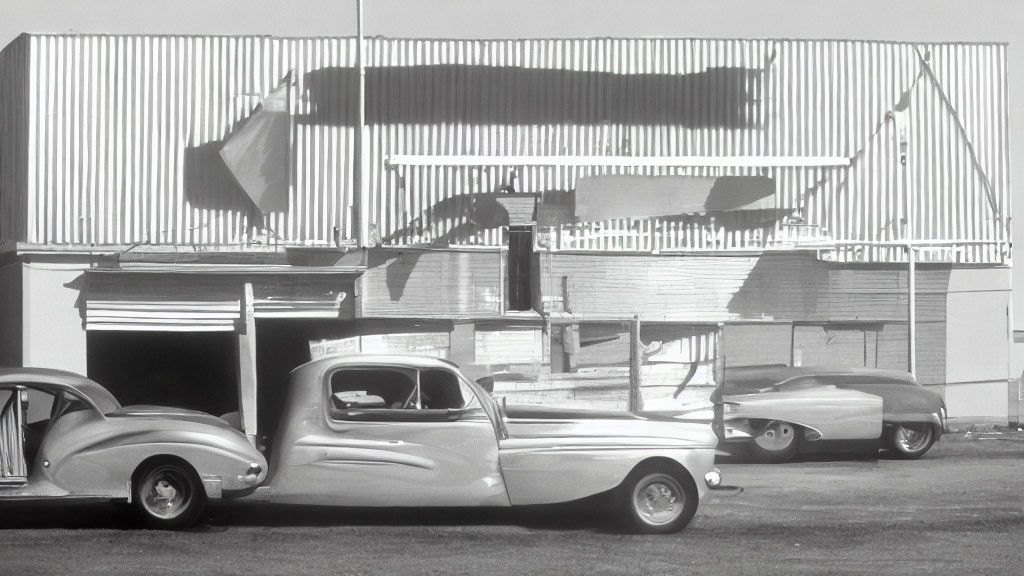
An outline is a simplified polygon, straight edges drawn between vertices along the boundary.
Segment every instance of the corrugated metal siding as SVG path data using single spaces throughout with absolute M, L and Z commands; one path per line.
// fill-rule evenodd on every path
M 29 171 L 28 149 L 29 143 L 30 94 L 27 89 L 29 76 L 29 38 L 22 34 L 0 51 L 0 245 L 5 240 L 27 240 L 27 224 L 29 209 L 27 203 L 29 187 L 28 175 Z
M 475 233 L 477 242 L 498 242 L 495 229 L 476 230 L 465 194 L 493 193 L 499 184 L 510 184 L 510 170 L 491 167 L 388 167 L 386 154 L 687 155 L 847 156 L 854 160 L 850 168 L 771 168 L 764 173 L 776 180 L 778 206 L 795 209 L 839 240 L 882 241 L 900 238 L 901 201 L 898 147 L 889 113 L 905 90 L 910 90 L 910 174 L 915 238 L 1007 241 L 1009 179 L 1005 45 L 910 44 L 849 41 L 655 39 L 468 40 L 404 40 L 379 38 L 367 40 L 371 218 L 384 238 L 403 239 L 413 230 L 422 238 L 455 240 Z M 335 226 L 349 238 L 355 77 L 353 39 L 285 39 L 262 37 L 31 36 L 30 243 L 248 243 L 262 226 L 259 216 L 226 203 L 233 184 L 217 165 L 218 143 L 289 69 L 295 68 L 297 81 L 290 211 L 271 215 L 270 226 L 282 241 L 331 242 Z M 707 175 L 756 174 L 760 169 L 605 169 L 562 167 L 517 168 L 517 192 L 571 191 L 577 178 L 603 171 Z M 969 247 L 964 260 L 999 261 L 998 249 Z M 899 257 L 874 248 L 863 258 Z M 921 65 L 925 53 L 936 81 Z

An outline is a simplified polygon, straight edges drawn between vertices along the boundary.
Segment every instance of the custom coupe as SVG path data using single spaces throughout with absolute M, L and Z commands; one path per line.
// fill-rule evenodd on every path
M 372 507 L 501 507 L 560 503 L 601 495 L 630 530 L 641 533 L 668 533 L 683 529 L 694 516 L 701 497 L 710 489 L 723 489 L 720 472 L 713 467 L 717 438 L 709 423 L 681 422 L 669 415 L 503 406 L 446 360 L 402 355 L 344 355 L 314 360 L 292 371 L 278 427 L 267 440 L 267 461 L 227 421 L 200 413 L 148 407 L 122 408 L 100 385 L 78 376 L 50 371 L 6 371 L 0 382 L 10 392 L 3 418 L 4 486 L 0 498 L 89 496 L 131 500 L 151 526 L 176 528 L 197 519 L 206 500 L 222 497 L 291 504 Z M 46 420 L 24 416 L 23 392 L 33 390 L 53 396 Z M 40 447 L 31 447 L 38 432 Z
M 911 374 L 899 371 L 861 368 L 763 366 L 726 369 L 722 398 L 724 413 L 724 443 L 744 443 L 757 461 L 783 463 L 800 451 L 850 445 L 866 446 L 876 451 L 880 445 L 899 459 L 916 459 L 925 454 L 946 429 L 946 407 L 941 396 L 921 386 Z
M 57 370 L 26 368 L 0 368 L 0 495 L 0 501 L 60 499 L 67 500 L 105 499 L 130 503 L 150 528 L 181 528 L 196 521 L 207 499 L 249 493 L 266 478 L 266 461 L 244 435 L 220 418 L 194 411 L 150 406 L 123 407 L 104 387 L 80 375 Z

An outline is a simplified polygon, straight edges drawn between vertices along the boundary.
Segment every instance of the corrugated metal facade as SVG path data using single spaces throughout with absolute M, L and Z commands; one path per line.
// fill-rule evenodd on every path
M 577 177 L 601 172 L 708 175 L 763 174 L 776 179 L 777 206 L 794 210 L 838 240 L 867 241 L 900 240 L 903 196 L 894 109 L 906 92 L 909 142 L 908 178 L 915 238 L 1003 243 L 966 247 L 963 260 L 1001 262 L 1008 245 L 1009 189 L 1006 46 L 986 44 L 920 44 L 844 41 L 666 39 L 409 40 L 367 39 L 370 218 L 385 240 L 417 236 L 478 243 L 497 243 L 495 229 L 477 229 L 466 193 L 488 194 L 511 180 L 509 167 L 388 167 L 387 155 L 564 155 L 849 157 L 850 168 L 650 168 L 518 167 L 515 190 L 530 193 L 572 190 Z M 331 243 L 335 232 L 351 238 L 353 132 L 356 86 L 353 38 L 317 38 L 33 35 L 21 38 L 5 50 L 5 82 L 24 85 L 29 112 L 26 208 L 27 229 L 4 233 L 30 243 L 121 244 L 137 242 L 219 245 L 251 242 L 263 221 L 231 196 L 236 191 L 217 154 L 223 138 L 291 68 L 296 71 L 290 211 L 270 215 L 270 225 L 280 242 Z M 30 55 L 27 80 L 7 70 L 25 49 Z M 4 151 L 26 140 L 24 133 L 4 131 Z M 20 98 L 3 100 L 5 116 L 25 108 Z M 2 206 L 21 206 L 7 195 L 22 189 L 5 185 Z M 871 249 L 866 259 L 886 259 L 885 249 Z

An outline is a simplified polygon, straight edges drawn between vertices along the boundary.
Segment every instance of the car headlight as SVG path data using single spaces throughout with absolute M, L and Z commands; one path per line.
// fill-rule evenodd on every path
M 704 475 L 705 482 L 710 488 L 714 488 L 721 485 L 722 480 L 721 471 L 717 468 L 713 468 Z

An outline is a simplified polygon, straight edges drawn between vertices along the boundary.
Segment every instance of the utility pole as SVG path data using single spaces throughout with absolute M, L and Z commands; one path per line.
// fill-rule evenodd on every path
M 358 74 L 358 101 L 357 124 L 354 131 L 355 141 L 354 183 L 355 197 L 353 215 L 353 229 L 356 234 L 358 246 L 362 247 L 366 245 L 369 238 L 369 203 L 366 148 L 367 138 L 365 110 L 366 106 L 365 81 L 365 59 L 363 29 L 363 0 L 356 0 L 357 16 L 357 40 L 356 63 Z

